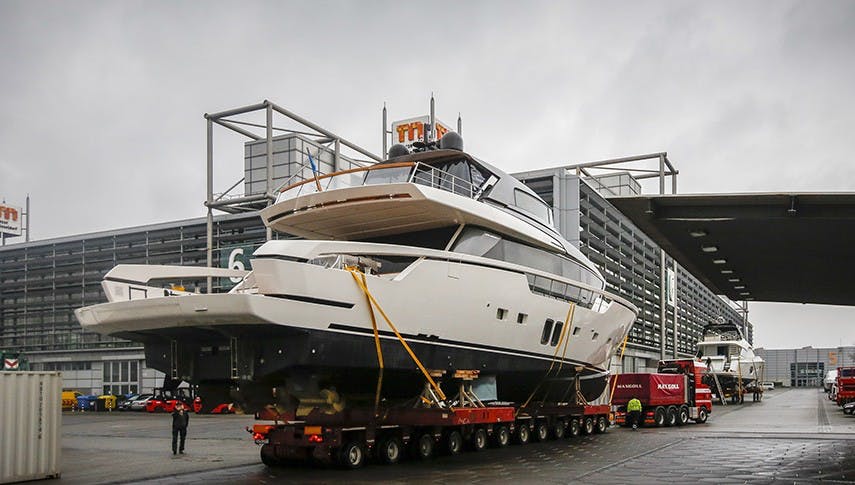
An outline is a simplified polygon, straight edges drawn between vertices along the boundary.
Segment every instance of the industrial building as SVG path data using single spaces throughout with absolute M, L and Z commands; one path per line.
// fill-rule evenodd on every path
M 208 219 L 201 218 L 9 245 L 0 248 L 0 351 L 21 352 L 35 370 L 62 370 L 65 388 L 100 394 L 148 391 L 161 384 L 162 374 L 146 367 L 143 349 L 139 344 L 85 332 L 74 318 L 73 309 L 106 301 L 100 284 L 105 273 L 119 263 L 205 266 L 208 259 Z M 752 324 L 729 302 L 717 296 L 668 256 L 609 202 L 611 196 L 639 193 L 640 185 L 629 172 L 606 177 L 592 177 L 571 166 L 515 174 L 552 205 L 558 230 L 599 267 L 607 282 L 607 290 L 628 299 L 641 310 L 632 329 L 623 361 L 614 364 L 629 372 L 653 369 L 660 358 L 692 355 L 706 324 L 719 318 L 740 323 L 747 340 L 752 341 Z M 323 173 L 352 167 L 358 163 L 326 145 L 295 132 L 282 136 L 248 141 L 245 145 L 244 203 L 229 205 L 231 213 L 212 217 L 211 254 L 213 266 L 250 269 L 250 255 L 269 236 L 257 213 L 267 186 L 279 187 L 311 176 L 310 165 L 315 163 Z M 207 281 L 184 281 L 181 286 L 201 292 L 208 292 Z M 212 287 L 213 291 L 228 291 L 228 279 L 224 285 Z M 266 163 L 269 152 L 274 160 Z M 313 153 L 310 164 L 306 153 Z
M 787 387 L 821 387 L 827 371 L 838 367 L 855 366 L 855 346 L 845 346 L 830 348 L 815 348 L 809 346 L 796 349 L 769 349 L 759 348 L 755 349 L 756 354 L 766 361 L 765 380 Z

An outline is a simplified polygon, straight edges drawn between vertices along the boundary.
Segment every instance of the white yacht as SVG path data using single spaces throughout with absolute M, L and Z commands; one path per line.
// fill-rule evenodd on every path
M 697 343 L 697 358 L 707 364 L 710 372 L 718 377 L 720 383 L 727 388 L 741 380 L 744 387 L 756 381 L 763 379 L 765 361 L 755 354 L 752 346 L 743 336 L 738 326 L 731 323 L 715 323 L 705 327 L 703 340 Z
M 260 212 L 264 223 L 275 231 L 302 239 L 268 241 L 253 253 L 251 272 L 212 268 L 118 265 L 102 281 L 109 302 L 76 310 L 76 316 L 85 329 L 145 343 L 147 364 L 172 377 L 204 386 L 232 386 L 232 395 L 246 407 L 255 408 L 275 400 L 286 408 L 319 389 L 331 389 L 353 401 L 375 392 L 381 351 L 383 364 L 383 396 L 390 399 L 418 396 L 425 380 L 401 341 L 405 341 L 425 369 L 480 371 L 480 378 L 495 381 L 495 400 L 523 402 L 550 369 L 566 378 L 580 377 L 582 394 L 591 401 L 600 396 L 607 382 L 610 358 L 627 334 L 639 311 L 629 302 L 604 290 L 604 279 L 594 265 L 552 227 L 552 208 L 520 181 L 462 151 L 462 138 L 450 132 L 433 148 L 411 154 L 404 146 L 393 146 L 387 162 L 325 175 L 283 188 L 274 203 Z M 229 293 L 206 294 L 167 283 L 203 277 L 243 277 Z M 372 306 L 360 280 L 377 303 Z M 380 308 L 395 328 L 384 320 Z

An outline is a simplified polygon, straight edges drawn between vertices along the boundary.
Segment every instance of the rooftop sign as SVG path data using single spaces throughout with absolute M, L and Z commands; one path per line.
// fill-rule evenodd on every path
M 422 142 L 424 139 L 425 130 L 430 124 L 430 116 L 422 116 L 393 122 L 391 127 L 393 144 L 403 144 L 412 150 L 413 142 Z M 443 122 L 436 120 L 436 130 L 427 141 L 429 142 L 438 140 L 447 132 L 452 130 Z
M 18 236 L 22 235 L 23 210 L 19 207 L 6 205 L 5 203 L 0 205 L 0 233 L 8 234 Z

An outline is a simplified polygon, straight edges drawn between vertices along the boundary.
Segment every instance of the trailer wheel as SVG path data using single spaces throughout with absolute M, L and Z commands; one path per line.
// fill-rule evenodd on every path
M 665 416 L 665 426 L 670 427 L 675 425 L 677 420 L 677 409 L 673 406 L 669 406 L 666 411 Z
M 382 439 L 378 442 L 376 449 L 377 457 L 381 463 L 390 465 L 399 462 L 401 458 L 403 443 L 400 437 L 393 435 L 382 437 Z
M 584 418 L 583 425 L 583 434 L 588 435 L 592 434 L 594 431 L 594 420 L 591 416 L 587 416 Z
M 708 417 L 708 413 L 706 409 L 707 408 L 701 407 L 698 412 L 698 416 L 695 420 L 696 423 L 701 424 L 705 423 L 707 421 Z
M 528 424 L 523 422 L 517 424 L 515 435 L 515 440 L 518 444 L 523 445 L 527 444 L 530 439 L 530 430 Z
M 682 405 L 679 409 L 677 413 L 677 418 L 676 422 L 677 426 L 682 426 L 688 423 L 689 419 L 689 410 L 686 405 Z
M 416 440 L 412 443 L 413 448 L 412 448 L 414 457 L 423 460 L 429 459 L 433 455 L 434 449 L 434 438 L 432 434 L 427 432 L 419 435 Z
M 344 468 L 353 469 L 361 468 L 365 461 L 365 449 L 362 443 L 356 440 L 347 442 L 344 446 L 341 447 L 339 454 L 339 462 Z
M 272 445 L 268 444 L 265 444 L 261 446 L 260 455 L 262 463 L 268 467 L 274 468 L 282 465 L 281 461 L 277 458 L 274 450 Z
M 656 427 L 660 427 L 664 425 L 666 420 L 666 410 L 660 406 L 655 409 L 654 416 L 654 424 Z
M 557 419 L 553 424 L 552 429 L 552 433 L 553 437 L 557 439 L 561 439 L 565 436 L 566 424 L 563 420 Z
M 456 455 L 460 453 L 462 449 L 463 445 L 463 439 L 460 431 L 456 430 L 451 430 L 446 434 L 445 439 L 445 451 L 450 455 Z
M 499 425 L 494 428 L 492 437 L 494 446 L 501 448 L 507 446 L 510 440 L 510 431 L 506 425 Z
M 595 431 L 598 435 L 599 434 L 605 433 L 608 427 L 608 423 L 605 417 L 600 415 L 597 419 L 596 424 Z
M 541 420 L 535 423 L 534 428 L 534 434 L 535 440 L 539 442 L 543 442 L 547 440 L 549 432 L 548 426 L 546 422 Z
M 470 449 L 473 451 L 482 451 L 486 448 L 488 441 L 487 430 L 481 427 L 475 429 L 470 437 Z
M 568 428 L 568 437 L 573 438 L 578 437 L 581 433 L 581 426 L 577 418 L 572 418 L 569 423 Z

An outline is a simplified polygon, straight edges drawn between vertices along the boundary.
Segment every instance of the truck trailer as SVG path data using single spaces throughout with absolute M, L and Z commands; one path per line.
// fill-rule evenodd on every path
M 256 414 L 256 419 L 264 422 L 247 429 L 260 447 L 261 462 L 272 467 L 307 461 L 353 469 L 361 467 L 371 458 L 382 464 L 395 464 L 405 456 L 425 461 L 436 454 L 455 455 L 465 450 L 480 451 L 490 446 L 501 448 L 511 444 L 523 445 L 533 441 L 543 441 L 606 432 L 610 422 L 610 407 L 606 404 L 589 404 L 580 397 L 577 377 L 573 397 L 573 382 L 563 384 L 570 400 L 531 399 L 528 403 L 483 403 L 471 391 L 471 386 L 462 387 L 458 398 L 447 400 L 435 400 L 426 392 L 412 405 L 390 406 L 378 401 L 376 406 L 339 409 L 335 406 L 318 406 L 303 416 L 277 414 L 278 410 L 268 409 Z
M 613 376 L 612 381 L 613 394 L 612 399 L 616 425 L 627 425 L 627 416 L 626 405 L 633 398 L 640 399 L 642 406 L 640 424 L 656 426 L 681 426 L 692 420 L 698 423 L 705 423 L 712 410 L 712 401 L 711 390 L 701 381 L 707 369 L 702 362 L 690 359 L 660 360 L 656 373 L 630 373 Z

